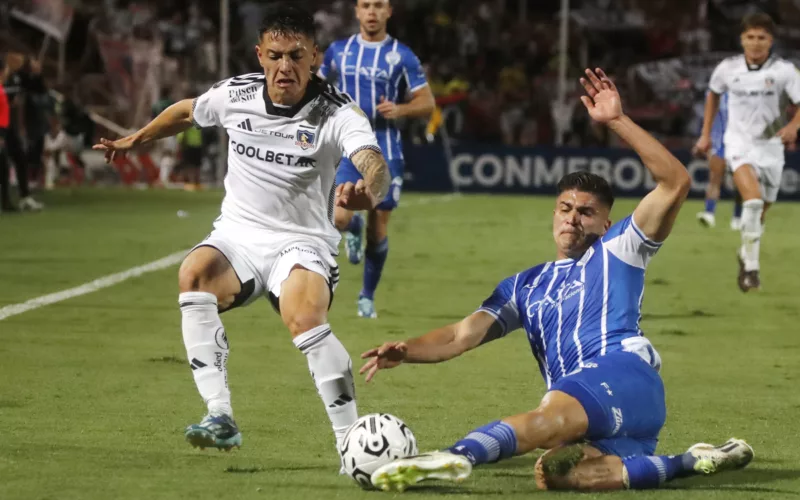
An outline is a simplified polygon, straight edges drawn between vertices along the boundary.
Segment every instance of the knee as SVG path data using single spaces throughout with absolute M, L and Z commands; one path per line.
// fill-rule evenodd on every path
M 222 297 L 217 292 L 212 285 L 212 280 L 208 273 L 205 269 L 199 268 L 188 263 L 184 262 L 179 270 L 178 277 L 179 293 L 196 292 L 200 291 L 212 293 L 217 297 L 218 303 L 222 304 L 226 301 L 227 297 Z
M 545 414 L 542 410 L 538 409 L 526 414 L 525 423 L 520 433 L 518 430 L 518 440 L 522 442 L 530 442 L 533 449 L 539 448 L 548 449 L 554 448 L 562 443 L 560 436 L 563 425 L 560 418 Z
M 320 314 L 309 307 L 304 311 L 295 312 L 288 314 L 282 313 L 282 318 L 290 333 L 293 338 L 326 323 L 325 314 Z

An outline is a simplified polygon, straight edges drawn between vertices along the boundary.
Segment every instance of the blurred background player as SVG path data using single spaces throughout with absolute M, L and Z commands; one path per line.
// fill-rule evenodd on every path
M 392 210 L 398 206 L 403 180 L 404 164 L 400 131 L 393 122 L 404 117 L 428 118 L 436 105 L 418 57 L 405 45 L 387 34 L 387 23 L 393 12 L 389 0 L 357 0 L 355 10 L 360 27 L 360 33 L 332 43 L 326 51 L 318 73 L 322 78 L 335 82 L 338 88 L 352 97 L 370 120 L 392 176 L 392 186 L 385 198 L 375 209 L 368 212 L 366 224 L 366 249 L 362 251 L 362 232 L 366 223 L 361 215 L 337 206 L 335 213 L 336 228 L 345 233 L 345 249 L 350 263 L 357 264 L 365 257 L 363 284 L 358 300 L 358 317 L 377 318 L 374 297 L 389 252 L 388 225 Z M 336 183 L 355 182 L 362 177 L 348 159 L 343 158 L 337 170 Z M 401 104 L 408 93 L 411 100 Z
M 172 185 L 171 176 L 177 162 L 178 142 L 178 136 L 166 138 L 158 143 L 157 147 L 160 154 L 159 165 L 159 184 L 163 187 L 169 187 Z M 160 97 L 152 106 L 152 118 L 154 119 L 165 110 L 176 102 L 173 97 L 171 88 L 165 87 L 161 89 Z
M 741 224 L 741 246 L 738 253 L 739 264 L 738 285 L 743 292 L 760 288 L 759 264 L 760 242 L 765 212 L 776 200 L 780 186 L 784 162 L 784 144 L 795 143 L 800 125 L 800 109 L 796 112 L 792 120 L 783 127 L 782 98 L 785 92 L 796 106 L 800 101 L 800 73 L 792 63 L 771 54 L 775 26 L 771 17 L 763 12 L 744 16 L 741 25 L 741 40 L 743 54 L 725 59 L 715 69 L 711 76 L 706 102 L 702 134 L 694 147 L 703 154 L 710 150 L 712 124 L 720 105 L 720 95 L 729 93 L 728 121 L 724 136 L 726 161 L 733 172 L 734 183 L 743 200 Z
M 6 68 L 4 59 L 0 56 L 0 212 L 9 210 L 13 212 L 14 208 L 10 202 L 8 166 L 5 149 L 5 139 L 8 130 L 10 119 L 10 112 L 8 100 L 3 83 L 4 79 L 5 69 Z
M 709 178 L 705 196 L 705 210 L 697 213 L 697 218 L 701 225 L 712 228 L 716 225 L 715 217 L 716 205 L 720 195 L 721 186 L 724 180 L 726 169 L 723 138 L 727 122 L 727 106 L 728 98 L 726 93 L 721 96 L 719 112 L 714 120 L 711 135 L 712 144 L 710 153 L 708 157 Z M 740 220 L 742 207 L 740 194 L 735 189 L 735 197 L 733 215 L 730 224 L 731 230 L 740 230 Z
M 24 122 L 24 109 L 26 93 L 34 89 L 28 88 L 31 82 L 30 73 L 30 60 L 21 54 L 17 53 L 10 53 L 6 62 L 5 74 L 3 76 L 4 85 L 9 103 L 10 119 L 5 139 L 6 147 L 6 153 L 0 161 L 10 161 L 14 166 L 19 193 L 19 209 L 24 210 L 38 211 L 43 209 L 44 205 L 33 198 L 30 192 L 29 185 L 28 166 L 29 160 L 24 143 L 23 137 L 26 132 Z M 9 200 L 3 210 L 12 211 L 16 210 Z M 7 172 L 8 167 L 4 167 Z

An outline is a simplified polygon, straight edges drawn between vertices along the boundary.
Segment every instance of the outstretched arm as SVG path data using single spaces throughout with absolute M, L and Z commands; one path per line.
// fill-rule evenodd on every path
M 366 148 L 355 153 L 350 159 L 363 178 L 354 184 L 348 182 L 337 187 L 337 205 L 341 206 L 350 210 L 371 210 L 381 202 L 388 192 L 391 181 L 391 175 L 387 164 L 381 153 L 371 148 Z
M 452 359 L 490 340 L 502 335 L 502 327 L 492 315 L 482 311 L 478 311 L 458 322 L 432 331 L 422 336 L 402 342 L 388 342 L 361 355 L 362 359 L 371 358 L 360 370 L 361 374 L 367 373 L 365 381 L 369 382 L 379 370 L 393 368 L 404 362 L 411 363 L 438 363 Z
M 636 124 L 623 113 L 619 94 L 613 82 L 598 68 L 595 72 L 586 69 L 586 78 L 581 78 L 581 82 L 588 95 L 580 97 L 592 118 L 599 122 L 606 124 L 635 150 L 657 183 L 656 188 L 643 198 L 635 210 L 633 216 L 634 222 L 648 239 L 658 242 L 663 241 L 670 233 L 680 208 L 687 196 L 691 185 L 691 180 L 683 164 L 652 136 Z
M 133 134 L 113 141 L 101 137 L 100 144 L 93 145 L 93 149 L 105 151 L 105 158 L 107 163 L 113 160 L 117 152 L 124 152 L 138 146 L 157 140 L 179 134 L 192 126 L 192 99 L 185 99 L 170 106 L 144 127 Z

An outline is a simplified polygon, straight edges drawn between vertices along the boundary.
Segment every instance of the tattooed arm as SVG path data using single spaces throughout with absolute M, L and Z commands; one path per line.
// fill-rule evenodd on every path
M 351 160 L 363 178 L 354 184 L 349 182 L 337 186 L 337 205 L 350 210 L 371 210 L 381 202 L 388 192 L 391 180 L 390 172 L 385 160 L 380 152 L 372 148 L 364 148 L 352 155 Z

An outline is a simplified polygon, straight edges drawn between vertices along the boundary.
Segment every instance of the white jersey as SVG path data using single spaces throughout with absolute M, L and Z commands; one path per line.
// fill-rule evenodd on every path
M 333 225 L 335 171 L 342 156 L 351 157 L 363 148 L 380 151 L 368 119 L 350 97 L 312 75 L 303 100 L 291 108 L 276 106 L 268 96 L 264 73 L 251 73 L 221 81 L 193 101 L 193 121 L 200 127 L 223 126 L 229 135 L 228 170 L 224 183 L 226 192 L 221 208 L 222 218 L 240 225 L 280 233 L 290 233 L 321 238 L 329 245 L 332 254 L 336 254 L 341 235 Z
M 781 144 L 781 140 L 774 135 L 784 126 L 783 107 L 783 95 L 786 94 L 794 104 L 800 103 L 800 73 L 792 63 L 780 58 L 771 56 L 760 66 L 748 65 L 743 54 L 725 59 L 717 66 L 712 74 L 709 85 L 710 90 L 717 94 L 728 93 L 728 124 L 723 138 L 726 148 L 738 145 L 754 145 Z

